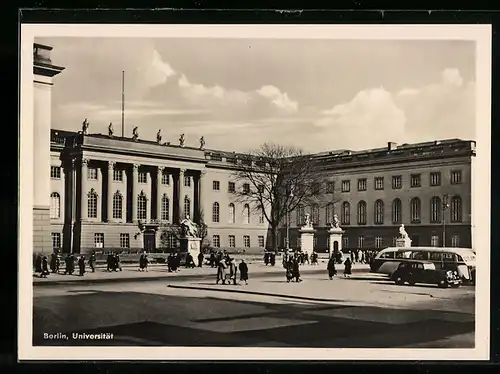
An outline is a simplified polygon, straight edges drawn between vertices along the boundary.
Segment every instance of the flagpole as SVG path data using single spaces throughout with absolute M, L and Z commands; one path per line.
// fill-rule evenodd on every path
M 126 72 L 122 71 L 122 101 L 121 118 L 121 122 L 122 132 L 121 136 L 124 137 L 124 73 Z

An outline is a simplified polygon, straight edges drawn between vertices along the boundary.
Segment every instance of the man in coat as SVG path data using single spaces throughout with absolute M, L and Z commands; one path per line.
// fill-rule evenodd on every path
M 200 253 L 198 255 L 198 267 L 200 267 L 201 268 L 203 264 L 204 256 L 202 252 L 200 250 Z
M 232 257 L 229 261 L 230 275 L 230 282 L 232 282 L 234 286 L 235 285 L 237 284 L 237 272 L 238 268 L 237 268 L 235 260 Z
M 332 255 L 329 260 L 328 263 L 327 268 L 330 281 L 331 280 L 333 279 L 333 275 L 334 277 L 337 273 L 335 266 L 335 256 Z
M 84 275 L 85 271 L 85 258 L 82 254 L 79 259 L 78 261 L 79 269 L 79 275 L 82 276 Z
M 217 271 L 217 277 L 216 284 L 220 283 L 218 282 L 221 281 L 224 285 L 226 281 L 226 266 L 227 268 L 226 262 L 222 260 L 223 261 L 219 261 Z
M 240 265 L 239 263 L 240 279 L 240 285 L 243 280 L 247 286 L 248 284 L 248 267 L 244 259 L 242 259 Z

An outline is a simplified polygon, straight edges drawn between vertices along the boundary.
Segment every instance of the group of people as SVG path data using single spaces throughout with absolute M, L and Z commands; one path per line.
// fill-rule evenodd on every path
M 267 249 L 264 253 L 264 263 L 266 267 L 268 265 L 275 266 L 276 260 L 276 252 L 274 251 L 267 251 Z
M 218 261 L 217 268 L 217 275 L 216 284 L 219 284 L 219 282 L 236 285 L 245 282 L 246 286 L 248 283 L 248 265 L 243 258 L 238 266 L 237 266 L 234 258 L 231 258 L 228 254 Z M 237 280 L 237 275 L 239 269 L 240 276 L 239 283 Z
M 301 261 L 305 257 L 301 256 L 301 252 L 289 253 L 288 252 L 283 254 L 283 267 L 285 268 L 286 280 L 288 283 L 294 280 L 298 283 L 303 281 L 300 277 L 300 269 Z
M 220 250 L 216 251 L 212 250 L 209 257 L 208 265 L 213 268 L 216 267 L 218 268 L 221 261 L 227 261 L 229 257 L 229 256 L 225 250 Z
M 108 272 L 115 271 L 122 271 L 121 263 L 119 254 L 115 253 L 108 253 L 107 258 L 107 270 Z
M 334 253 L 330 258 L 327 265 L 327 269 L 329 278 L 331 281 L 336 274 L 337 276 L 336 263 L 338 263 L 337 257 L 338 258 Z M 349 256 L 344 262 L 344 277 L 349 277 L 352 273 L 352 262 Z
M 53 252 L 50 257 L 50 263 L 47 255 L 37 255 L 35 259 L 35 274 L 39 274 L 39 276 L 45 278 L 52 273 L 60 273 L 60 256 L 58 252 Z M 79 276 L 84 276 L 86 269 L 86 260 L 84 254 L 77 257 L 73 254 L 68 254 L 64 259 L 65 266 L 64 273 L 66 275 L 72 275 L 75 271 L 75 263 L 77 263 L 79 272 L 78 273 Z M 89 265 L 94 273 L 95 270 L 95 253 L 91 253 L 89 261 Z

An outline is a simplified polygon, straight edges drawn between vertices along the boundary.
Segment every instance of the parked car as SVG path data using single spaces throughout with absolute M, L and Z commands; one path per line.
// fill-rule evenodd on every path
M 398 267 L 391 276 L 391 278 L 396 284 L 401 285 L 408 283 L 409 285 L 413 285 L 417 283 L 430 284 L 435 284 L 442 288 L 446 288 L 450 286 L 457 289 L 462 283 L 457 271 L 441 269 L 436 269 L 434 262 L 426 261 L 408 260 L 400 263 Z

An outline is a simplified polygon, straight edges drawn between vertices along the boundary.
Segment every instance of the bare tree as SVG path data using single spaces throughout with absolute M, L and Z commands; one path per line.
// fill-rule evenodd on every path
M 272 235 L 272 245 L 274 250 L 278 250 L 278 229 L 288 214 L 300 205 L 308 205 L 314 202 L 321 195 L 323 190 L 321 181 L 314 169 L 313 156 L 305 154 L 298 148 L 269 143 L 265 143 L 259 149 L 251 151 L 247 154 L 238 156 L 240 160 L 232 178 L 243 186 L 235 189 L 234 194 L 240 202 L 248 203 L 251 209 L 263 215 L 270 227 Z

